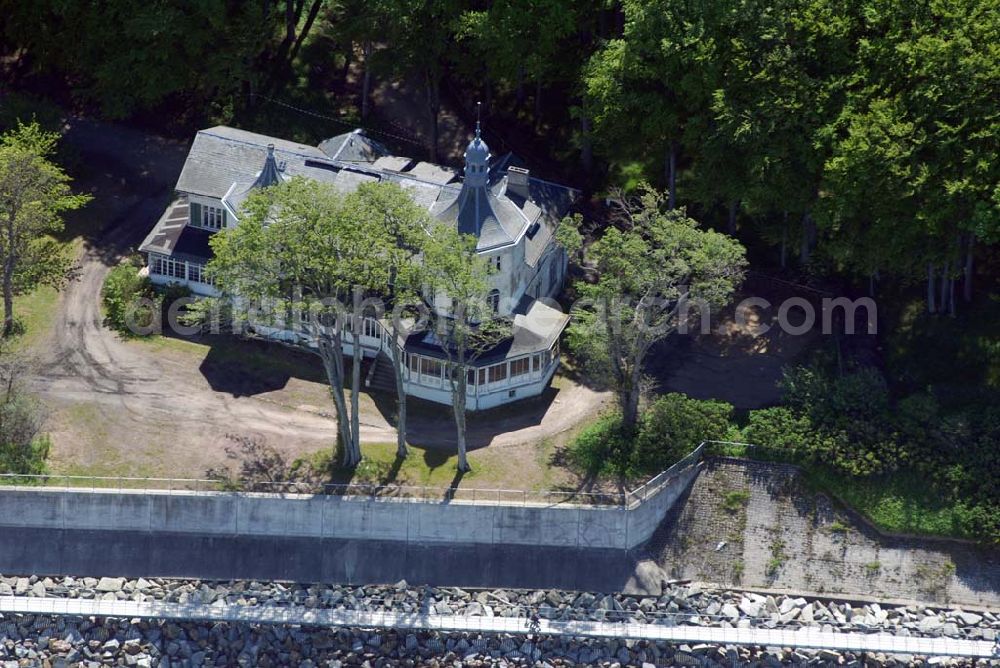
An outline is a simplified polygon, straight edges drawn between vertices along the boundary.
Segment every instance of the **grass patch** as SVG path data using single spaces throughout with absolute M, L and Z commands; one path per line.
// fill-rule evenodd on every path
M 728 492 L 723 499 L 722 508 L 728 512 L 735 513 L 744 508 L 750 497 L 749 492 L 744 490 Z
M 457 454 L 442 451 L 410 449 L 409 455 L 403 460 L 396 460 L 396 443 L 364 443 L 361 447 L 363 455 L 362 463 L 353 471 L 344 469 L 333 461 L 334 454 L 332 448 L 320 451 L 303 460 L 316 470 L 328 471 L 330 482 L 340 484 L 391 484 L 445 488 L 456 482 L 457 470 Z M 511 471 L 517 468 L 517 462 L 511 462 L 507 468 L 501 467 L 490 457 L 474 452 L 467 457 L 473 470 L 461 477 L 463 487 L 469 481 L 475 481 L 479 487 L 498 486 L 510 480 Z
M 10 344 L 12 349 L 18 351 L 25 351 L 35 349 L 44 341 L 52 330 L 58 309 L 59 299 L 59 291 L 49 286 L 39 286 L 33 292 L 15 297 L 14 308 L 15 317 L 18 322 L 20 332 L 11 339 Z
M 788 558 L 784 552 L 785 542 L 776 537 L 771 541 L 770 550 L 771 555 L 766 565 L 765 572 L 768 577 L 775 577 L 782 566 Z
M 943 495 L 936 493 L 925 477 L 907 471 L 877 478 L 846 477 L 814 466 L 806 469 L 806 476 L 810 486 L 838 498 L 887 532 L 982 539 L 968 531 L 972 521 L 969 508 L 961 501 L 947 500 Z M 837 531 L 838 521 L 829 526 L 829 531 Z
M 828 525 L 827 529 L 830 533 L 839 534 L 845 534 L 849 531 L 849 527 L 843 523 L 837 520 Z

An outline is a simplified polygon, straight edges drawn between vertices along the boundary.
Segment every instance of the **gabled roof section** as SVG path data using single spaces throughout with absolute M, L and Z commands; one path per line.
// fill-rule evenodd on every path
M 519 173 L 518 187 L 508 187 L 508 170 L 521 162 L 510 153 L 491 163 L 489 149 L 479 136 L 473 139 L 466 154 L 467 164 L 463 176 L 452 168 L 392 155 L 382 146 L 359 130 L 334 137 L 314 147 L 224 126 L 219 126 L 200 131 L 196 136 L 176 186 L 176 191 L 220 199 L 234 216 L 251 191 L 298 175 L 333 185 L 340 192 L 351 192 L 364 183 L 388 180 L 397 183 L 410 193 L 415 202 L 443 221 L 455 224 L 462 232 L 478 236 L 477 250 L 484 251 L 516 243 L 526 235 L 526 263 L 534 267 L 549 243 L 555 228 L 578 196 L 578 191 Z
M 177 183 L 177 191 L 221 199 L 235 182 L 248 182 L 253 180 L 267 158 L 268 144 L 274 144 L 274 158 L 278 167 L 286 165 L 287 175 L 301 174 L 313 177 L 303 167 L 306 159 L 326 160 L 327 156 L 318 148 L 224 126 L 217 126 L 197 133 Z
M 379 158 L 392 155 L 382 144 L 371 139 L 358 128 L 351 132 L 336 136 L 320 143 L 318 148 L 328 158 L 341 161 L 374 164 Z

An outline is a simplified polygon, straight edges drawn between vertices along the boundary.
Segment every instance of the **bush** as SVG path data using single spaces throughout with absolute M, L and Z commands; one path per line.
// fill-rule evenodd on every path
M 624 434 L 621 415 L 616 412 L 601 416 L 598 420 L 584 428 L 577 436 L 569 447 L 568 456 L 571 464 L 591 475 L 599 475 L 625 477 L 633 475 L 631 456 L 632 452 L 632 444 Z
M 148 277 L 142 277 L 131 263 L 127 261 L 111 269 L 105 280 L 102 292 L 102 297 L 105 313 L 105 324 L 112 329 L 124 336 L 135 336 L 147 328 L 158 329 L 161 306 L 161 301 L 154 291 Z
M 0 406 L 0 473 L 39 474 L 44 472 L 46 459 L 50 448 L 50 442 L 48 436 L 40 431 L 45 420 L 45 412 L 39 403 L 31 397 L 23 393 L 19 387 L 15 386 L 7 391 Z
M 640 418 L 638 433 L 632 439 L 624 434 L 620 413 L 610 413 L 584 428 L 569 447 L 569 459 L 571 464 L 589 474 L 629 478 L 650 473 L 657 473 L 684 457 L 702 441 L 724 439 L 730 433 L 732 406 L 723 402 L 699 400 L 675 393 L 665 395 L 650 405 Z
M 710 400 L 698 400 L 679 393 L 670 393 L 657 399 L 642 415 L 634 455 L 635 469 L 644 472 L 652 472 L 665 469 L 686 455 L 700 443 L 707 440 L 722 440 L 726 438 L 730 429 L 733 407 L 728 403 Z

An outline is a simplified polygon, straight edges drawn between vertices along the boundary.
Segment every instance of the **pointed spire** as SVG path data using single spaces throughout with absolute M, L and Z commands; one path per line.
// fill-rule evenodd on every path
M 283 180 L 274 155 L 274 144 L 269 144 L 267 148 L 267 153 L 264 165 L 260 173 L 251 188 L 262 188 L 277 184 Z
M 475 133 L 476 138 L 479 139 L 481 136 L 481 101 L 477 101 L 477 117 Z

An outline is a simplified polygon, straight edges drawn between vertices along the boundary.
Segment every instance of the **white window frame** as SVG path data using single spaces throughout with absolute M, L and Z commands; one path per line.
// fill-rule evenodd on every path
M 205 229 L 218 231 L 224 229 L 226 220 L 224 208 L 204 204 L 201 207 L 201 227 Z

